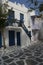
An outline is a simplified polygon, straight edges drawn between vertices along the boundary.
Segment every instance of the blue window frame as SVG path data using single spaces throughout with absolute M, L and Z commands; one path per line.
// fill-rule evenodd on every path
M 12 25 L 12 23 L 13 21 L 11 20 L 15 18 L 14 12 L 15 13 L 14 11 L 10 10 L 8 10 L 8 25 Z
M 10 19 L 14 19 L 14 11 L 10 10 L 8 12 L 9 17 L 8 15 L 9 20 Z
M 20 20 L 23 24 L 24 17 L 24 14 L 20 13 Z

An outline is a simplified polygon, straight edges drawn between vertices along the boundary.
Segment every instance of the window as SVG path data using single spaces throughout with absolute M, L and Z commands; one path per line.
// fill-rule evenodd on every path
M 10 19 L 14 19 L 14 11 L 10 10 L 8 12 L 9 17 L 8 15 L 9 20 Z
M 12 20 L 15 18 L 14 11 L 10 10 L 8 10 L 8 23 L 7 21 L 8 24 L 6 25 L 12 25 L 12 21 L 13 22 Z
M 35 22 L 35 16 L 31 16 L 32 22 L 33 26 Z
M 20 13 L 20 21 L 23 22 L 24 18 L 24 14 Z

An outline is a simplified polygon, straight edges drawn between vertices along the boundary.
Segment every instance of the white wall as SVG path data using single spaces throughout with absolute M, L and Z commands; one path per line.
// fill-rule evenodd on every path
M 21 28 L 22 29 L 21 36 L 21 47 L 23 48 L 28 46 L 31 45 L 29 37 L 27 35 L 23 29 Z
M 34 36 L 32 31 L 32 36 L 31 40 L 33 41 L 37 41 L 38 39 L 38 35 L 39 35 L 39 38 L 42 39 L 43 39 L 43 24 L 42 26 L 43 21 L 41 17 L 40 18 L 36 17 L 35 16 L 34 25 L 31 20 L 32 25 L 31 23 L 31 29 L 35 31 L 37 28 L 38 32 L 37 30 L 35 35 Z M 40 33 L 40 36 L 39 34 Z
M 14 8 L 11 10 L 15 11 L 15 18 L 19 20 L 20 20 L 20 13 L 24 14 L 24 23 L 28 28 L 28 12 L 27 14 L 28 10 L 25 6 L 26 5 L 21 5 L 18 3 L 19 4 L 13 3 L 9 1 L 8 5 L 9 5 L 8 9 Z
M 40 35 L 39 36 L 40 40 L 43 40 L 43 19 L 41 19 L 41 24 L 39 32 Z
M 9 47 L 9 30 L 14 30 L 16 32 L 14 33 L 19 32 L 21 33 L 21 48 L 27 47 L 27 46 L 31 45 L 29 37 L 27 35 L 24 30 L 20 27 L 21 28 L 16 29 L 18 28 L 12 28 L 14 29 L 9 28 L 11 29 L 6 28 L 5 35 L 5 39 L 6 47 Z M 17 45 L 17 37 L 16 40 L 15 45 Z

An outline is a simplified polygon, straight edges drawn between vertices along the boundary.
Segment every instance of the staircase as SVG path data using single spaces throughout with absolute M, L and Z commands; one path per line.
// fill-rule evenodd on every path
M 28 30 L 24 24 L 25 23 L 20 23 L 20 25 L 24 30 L 30 39 L 31 41 L 31 31 L 28 31 Z
M 28 31 L 28 30 L 24 24 L 23 21 L 17 20 L 15 18 L 14 22 L 12 22 L 12 18 L 10 22 L 9 21 L 6 23 L 8 27 L 8 25 L 12 26 L 12 23 L 17 23 L 19 27 L 22 27 L 24 31 L 25 31 L 27 35 L 30 39 L 31 41 L 31 31 Z

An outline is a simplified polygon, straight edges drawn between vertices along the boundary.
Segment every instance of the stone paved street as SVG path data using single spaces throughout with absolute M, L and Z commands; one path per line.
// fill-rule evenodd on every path
M 0 65 L 43 65 L 43 42 L 37 42 L 37 44 L 32 45 L 23 49 L 19 48 L 21 47 L 17 47 L 11 46 L 13 47 L 6 48 L 6 50 L 0 49 Z

